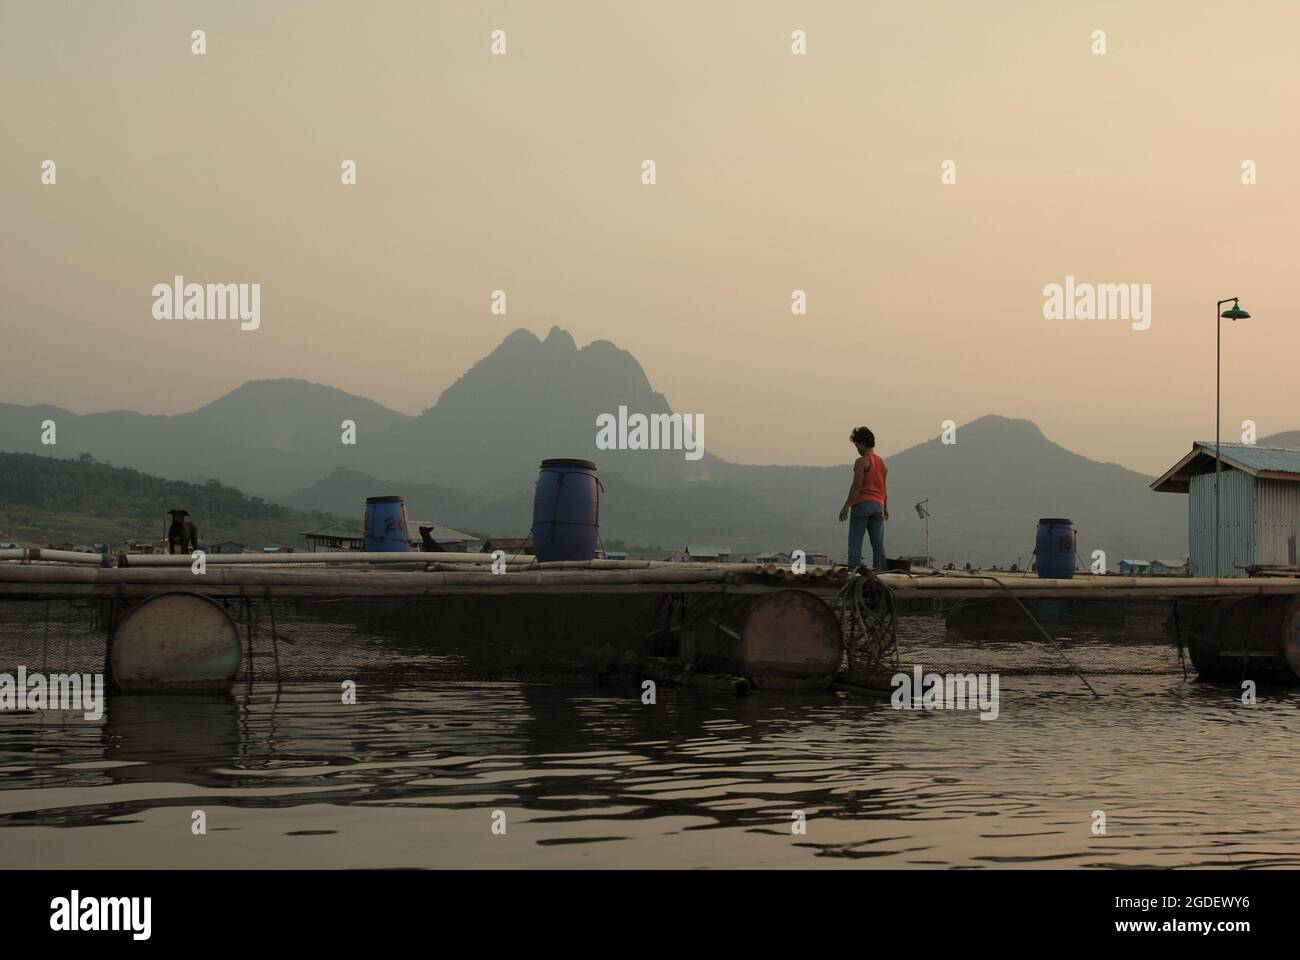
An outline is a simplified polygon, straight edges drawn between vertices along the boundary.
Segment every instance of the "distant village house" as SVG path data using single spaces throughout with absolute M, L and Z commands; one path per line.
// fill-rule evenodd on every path
M 728 547 L 701 545 L 687 545 L 681 559 L 685 562 L 697 562 L 716 563 L 729 561 L 732 550 Z
M 534 555 L 534 543 L 532 538 L 508 538 L 496 537 L 485 540 L 481 548 L 482 553 L 492 553 L 497 550 L 501 550 L 507 555 L 523 555 L 530 556 Z
M 409 521 L 408 532 L 413 533 L 412 549 L 419 550 L 423 549 L 423 540 L 420 530 L 427 530 L 430 537 L 438 546 L 441 552 L 469 552 L 471 548 L 478 543 L 478 538 L 471 534 L 440 524 L 423 521 Z
M 365 547 L 364 531 L 360 525 L 354 522 L 342 520 L 303 534 L 309 552 L 362 551 Z M 441 552 L 466 552 L 479 540 L 475 536 L 444 525 L 423 521 L 409 520 L 407 526 L 410 548 L 416 551 L 422 550 L 424 545 L 420 532 L 421 528 L 425 528 Z
M 1187 564 L 1167 564 L 1158 560 L 1149 561 L 1129 559 L 1119 560 L 1118 573 L 1123 576 L 1187 576 Z

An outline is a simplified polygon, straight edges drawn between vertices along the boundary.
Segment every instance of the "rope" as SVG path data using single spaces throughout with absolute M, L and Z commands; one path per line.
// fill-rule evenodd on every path
M 250 687 L 254 681 L 255 671 L 252 614 L 249 600 L 245 593 L 245 587 L 241 585 L 239 591 L 239 595 L 241 619 L 244 623 L 248 653 L 249 665 L 248 683 Z
M 550 540 L 554 541 L 556 534 L 558 507 L 560 499 L 560 495 L 564 487 L 568 473 L 563 472 L 559 472 L 559 478 L 557 482 L 553 503 L 553 507 L 551 521 L 551 533 Z
M 1178 612 L 1177 599 L 1171 599 L 1172 615 L 1174 629 L 1180 664 L 1184 681 L 1187 679 L 1187 672 L 1184 654 L 1184 645 Z
M 552 470 L 545 470 L 544 472 L 557 472 L 559 477 L 556 487 L 552 510 L 550 540 L 554 541 L 557 534 L 557 526 L 562 525 L 590 526 L 594 525 L 575 521 L 558 521 L 558 508 L 561 494 L 570 471 Z M 598 477 L 593 477 L 597 486 L 595 526 L 599 529 L 600 493 L 603 492 L 603 485 Z M 530 534 L 535 538 L 535 529 L 530 527 Z
M 858 605 L 858 597 L 864 587 L 856 586 L 859 582 L 874 581 L 872 592 L 873 598 L 879 598 L 879 602 L 888 604 L 887 616 L 889 621 L 890 639 L 895 665 L 897 665 L 897 647 L 893 592 L 875 573 L 863 567 L 859 571 L 859 575 L 850 580 L 837 595 L 837 602 L 843 598 L 854 601 L 848 608 L 855 619 L 850 621 L 850 627 L 859 622 L 867 636 L 872 636 L 868 622 Z M 954 571 L 932 571 L 924 575 L 903 574 L 910 578 L 921 579 L 928 577 L 957 575 L 965 578 L 991 581 L 1006 591 L 1011 598 L 1035 627 L 1055 648 L 1070 671 L 1075 674 L 1094 697 L 1101 700 L 1100 695 L 1083 674 L 1071 661 L 1058 641 L 1047 632 L 1023 603 L 1000 578 L 984 575 Z M 867 614 L 875 619 L 874 628 L 878 632 L 884 623 L 886 615 L 882 606 L 879 616 L 868 609 Z M 850 669 L 853 661 L 850 652 Z
M 272 645 L 276 674 L 277 692 L 281 687 L 281 677 L 280 660 L 278 652 L 278 639 L 275 615 L 275 609 L 269 585 L 266 589 L 266 602 L 270 613 L 271 623 L 271 633 Z
M 64 669 L 66 672 L 69 668 L 70 656 L 70 649 L 73 621 L 73 612 L 71 603 L 65 605 L 65 615 L 64 630 L 65 638 L 64 661 Z
M 1241 685 L 1244 685 L 1247 679 L 1250 665 L 1250 658 L 1253 646 L 1253 631 L 1257 605 L 1252 602 L 1249 606 L 1248 622 L 1245 634 L 1245 650 L 1242 658 Z
M 1066 666 L 1075 674 L 1094 697 L 1101 700 L 1101 696 L 1072 662 L 1066 654 L 1064 649 L 1055 638 L 1051 636 L 1009 587 L 999 578 L 983 575 L 962 573 L 962 577 L 992 581 L 1002 588 L 1011 597 L 1034 626 L 1057 650 Z
M 42 666 L 41 668 L 43 673 L 48 671 L 48 653 L 50 622 L 50 608 L 51 602 L 48 598 L 45 602 L 44 633 L 42 649 Z
M 890 657 L 896 668 L 898 663 L 896 602 L 894 592 L 875 572 L 863 567 L 859 576 L 852 577 L 837 593 L 834 606 L 838 613 L 844 646 L 850 672 L 857 669 L 856 655 L 861 651 L 867 658 L 864 670 L 879 669 Z

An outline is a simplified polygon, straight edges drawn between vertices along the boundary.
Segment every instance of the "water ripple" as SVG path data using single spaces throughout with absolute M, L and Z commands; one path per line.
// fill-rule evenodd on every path
M 1291 758 L 1300 728 L 1297 694 L 1271 692 L 1253 708 L 1241 705 L 1233 690 L 1186 683 L 1179 677 L 1096 677 L 1103 699 L 1082 695 L 1070 677 L 1003 677 L 1001 718 L 988 723 L 972 712 L 892 710 L 886 701 L 835 694 L 761 693 L 743 700 L 696 691 L 660 690 L 658 705 L 642 705 L 638 691 L 505 683 L 431 684 L 367 690 L 357 706 L 340 705 L 337 686 L 259 686 L 224 697 L 118 697 L 98 723 L 36 714 L 0 713 L 0 832 L 12 866 L 802 866 L 862 863 L 890 867 L 1002 868 L 1016 866 L 1293 868 L 1300 865 L 1300 833 L 1291 815 L 1296 779 Z M 193 811 L 207 815 L 208 835 L 191 832 Z M 1097 810 L 1105 813 L 1105 834 L 1093 833 Z

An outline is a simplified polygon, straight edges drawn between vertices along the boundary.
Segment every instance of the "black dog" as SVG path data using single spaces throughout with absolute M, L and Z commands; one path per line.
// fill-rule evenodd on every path
M 169 511 L 172 521 L 167 533 L 169 553 L 174 554 L 176 545 L 180 545 L 182 552 L 189 553 L 198 549 L 198 530 L 194 523 L 188 519 L 189 515 L 188 511 L 181 509 Z

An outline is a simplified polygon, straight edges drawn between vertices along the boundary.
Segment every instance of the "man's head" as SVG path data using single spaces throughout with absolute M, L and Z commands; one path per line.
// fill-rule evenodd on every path
M 181 509 L 175 509 L 168 511 L 171 516 L 174 523 L 182 523 L 185 517 L 189 516 L 188 511 Z
M 860 454 L 864 454 L 873 449 L 876 442 L 874 434 L 870 429 L 864 426 L 859 426 L 852 431 L 850 439 L 854 444 Z

